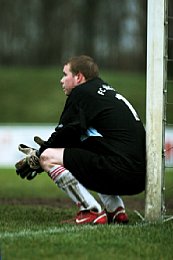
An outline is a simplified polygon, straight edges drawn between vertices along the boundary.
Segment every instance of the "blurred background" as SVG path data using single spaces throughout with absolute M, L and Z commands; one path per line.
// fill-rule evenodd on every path
M 147 0 L 75 0 L 32 0 L 28 1 L 18 0 L 0 0 L 0 112 L 0 131 L 0 146 L 5 144 L 7 153 L 14 140 L 12 133 L 13 128 L 20 139 L 26 134 L 24 129 L 15 128 L 17 124 L 38 124 L 40 130 L 40 124 L 46 124 L 54 128 L 58 122 L 66 98 L 63 93 L 59 82 L 62 75 L 62 66 L 65 60 L 74 55 L 86 54 L 94 57 L 100 68 L 101 77 L 115 88 L 129 100 L 135 108 L 145 124 L 146 94 L 146 60 L 147 28 Z M 173 40 L 173 18 L 169 19 L 169 32 L 168 53 L 170 61 L 168 61 L 168 77 L 173 79 Z M 169 12 L 168 16 L 173 17 L 173 0 L 168 0 Z M 172 121 L 172 105 L 167 105 L 168 120 Z M 173 87 L 169 84 L 169 101 L 173 103 Z
M 103 67 L 116 69 L 145 70 L 146 48 L 146 0 L 107 0 L 106 2 L 103 0 L 69 0 L 65 1 L 61 0 L 32 0 L 28 1 L 16 0 L 0 0 L 0 65 L 44 66 L 57 65 L 70 56 L 83 53 L 93 56 Z

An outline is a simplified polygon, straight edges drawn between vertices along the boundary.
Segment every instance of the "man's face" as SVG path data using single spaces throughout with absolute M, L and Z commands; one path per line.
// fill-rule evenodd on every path
M 60 81 L 61 84 L 64 91 L 65 95 L 69 96 L 73 88 L 78 85 L 77 75 L 73 75 L 71 71 L 70 70 L 70 64 L 66 64 L 63 69 L 63 73 L 64 75 Z

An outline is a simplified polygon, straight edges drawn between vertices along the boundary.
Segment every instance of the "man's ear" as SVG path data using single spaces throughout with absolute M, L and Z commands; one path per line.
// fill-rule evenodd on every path
M 77 78 L 77 83 L 80 84 L 86 82 L 86 80 L 84 76 L 80 71 L 76 76 Z

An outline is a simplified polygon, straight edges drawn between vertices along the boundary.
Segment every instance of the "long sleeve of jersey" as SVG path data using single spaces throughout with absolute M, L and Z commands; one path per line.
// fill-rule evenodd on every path
M 67 98 L 67 100 L 58 125 L 55 129 L 55 130 L 51 135 L 48 140 L 44 142 L 44 145 L 42 145 L 39 151 L 40 155 L 45 149 L 50 148 L 58 148 L 77 147 L 80 143 L 80 138 L 82 134 L 86 131 L 85 118 L 84 114 L 80 108 L 78 103 L 75 100 L 75 96 L 71 95 Z

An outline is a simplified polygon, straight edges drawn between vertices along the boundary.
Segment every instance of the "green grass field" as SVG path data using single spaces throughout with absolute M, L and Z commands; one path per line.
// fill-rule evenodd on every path
M 66 98 L 61 88 L 60 81 L 62 74 L 61 68 L 0 68 L 0 88 L 1 98 L 0 109 L 7 112 L 0 114 L 0 123 L 24 123 L 28 122 L 37 123 L 57 123 L 63 108 L 64 104 Z M 100 76 L 124 95 L 130 100 L 139 113 L 142 119 L 145 120 L 145 75 L 141 74 L 116 72 L 101 71 Z
M 0 67 L 0 91 L 1 95 L 0 110 L 6 112 L 0 114 L 0 123 L 57 123 L 63 108 L 66 97 L 61 89 L 60 80 L 62 76 L 62 68 L 22 68 Z M 139 114 L 143 122 L 145 123 L 146 97 L 146 80 L 145 73 L 122 72 L 101 70 L 99 75 L 130 101 Z M 172 123 L 173 93 L 172 85 L 168 85 L 167 100 L 169 104 L 167 104 L 167 119 L 169 123 Z
M 135 211 L 144 217 L 144 194 L 124 198 L 127 210 L 130 220 L 129 224 L 125 226 L 114 225 L 94 226 L 89 225 L 79 226 L 72 224 L 63 224 L 62 221 L 66 219 L 71 218 L 76 214 L 76 208 L 64 193 L 59 190 L 44 173 L 37 177 L 33 181 L 21 180 L 15 173 L 14 169 L 0 169 L 0 246 L 2 259 L 10 260 L 13 259 L 31 259 L 35 260 L 44 259 L 121 259 L 125 260 L 128 259 L 132 260 L 137 259 L 173 259 L 173 253 L 172 235 L 173 225 L 173 221 L 169 221 L 164 223 L 147 223 L 138 216 Z M 173 172 L 166 172 L 166 188 L 165 199 L 169 215 L 173 214 Z

